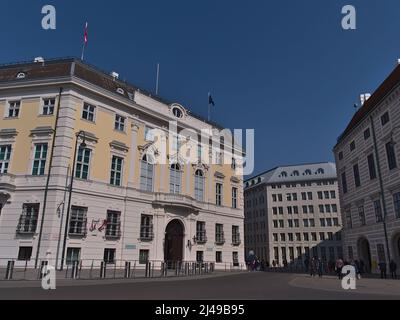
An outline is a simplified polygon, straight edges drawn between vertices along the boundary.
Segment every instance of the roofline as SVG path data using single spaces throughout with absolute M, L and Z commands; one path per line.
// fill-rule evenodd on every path
M 79 58 L 72 56 L 67 57 L 53 58 L 48 59 L 44 58 L 44 63 L 40 62 L 28 61 L 22 61 L 10 63 L 6 63 L 0 64 L 0 70 L 5 69 L 21 66 L 21 67 L 30 65 L 45 64 L 54 64 L 62 62 L 78 63 L 94 72 L 98 73 L 102 76 L 106 76 L 111 79 L 112 77 L 109 72 L 106 71 Z M 178 102 L 172 102 L 157 95 L 153 94 L 149 91 L 145 89 L 139 87 L 129 82 L 118 79 L 114 80 L 118 83 L 120 83 L 130 87 L 149 97 L 150 98 L 167 105 L 171 105 Z M 195 113 L 190 110 L 185 108 L 190 116 L 207 124 L 213 127 L 221 130 L 226 129 L 218 123 L 212 121 L 208 121 L 206 118 Z

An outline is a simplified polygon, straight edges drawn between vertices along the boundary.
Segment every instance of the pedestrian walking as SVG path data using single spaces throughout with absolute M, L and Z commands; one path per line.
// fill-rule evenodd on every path
M 340 259 L 337 259 L 335 267 L 337 275 L 340 281 L 342 278 L 342 271 L 344 264 L 343 260 L 339 258 Z
M 381 273 L 381 279 L 387 279 L 387 263 L 385 261 L 381 261 L 378 265 Z
M 310 274 L 313 278 L 314 277 L 316 276 L 317 266 L 316 260 L 314 257 L 311 261 L 310 266 Z
M 392 259 L 389 266 L 392 279 L 397 279 L 397 265 L 395 261 L 393 260 Z
M 324 269 L 324 263 L 320 260 L 322 259 L 318 259 L 317 263 L 318 267 L 318 274 L 320 278 L 322 278 Z

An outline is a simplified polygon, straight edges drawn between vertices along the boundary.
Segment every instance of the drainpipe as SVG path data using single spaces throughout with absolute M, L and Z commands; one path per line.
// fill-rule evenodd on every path
M 388 237 L 386 220 L 387 218 L 387 211 L 385 195 L 384 190 L 384 185 L 382 176 L 381 171 L 379 154 L 376 135 L 375 128 L 372 116 L 370 116 L 370 119 L 372 131 L 374 146 L 375 155 L 377 164 L 377 170 L 379 179 L 380 191 L 382 195 L 383 217 L 383 225 L 385 238 L 387 255 L 389 264 L 391 260 L 389 242 Z
M 55 126 L 53 134 L 53 138 L 51 152 L 50 157 L 49 168 L 47 178 L 44 195 L 43 207 L 40 227 L 39 236 L 36 254 L 35 263 L 35 270 L 38 266 L 38 263 L 40 251 L 44 222 L 45 217 L 48 194 L 48 191 L 50 182 L 52 165 L 55 146 L 56 136 L 59 117 L 60 111 L 61 97 L 63 89 L 64 88 L 60 87 L 58 101 L 56 116 L 55 122 Z

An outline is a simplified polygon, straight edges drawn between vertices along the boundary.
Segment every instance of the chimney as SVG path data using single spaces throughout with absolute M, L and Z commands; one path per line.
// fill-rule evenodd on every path
M 361 106 L 363 106 L 367 100 L 371 97 L 371 94 L 369 93 L 365 93 L 360 95 L 360 100 Z
M 115 79 L 113 80 L 117 80 L 119 78 L 119 74 L 113 71 L 112 73 L 111 71 L 111 76 Z

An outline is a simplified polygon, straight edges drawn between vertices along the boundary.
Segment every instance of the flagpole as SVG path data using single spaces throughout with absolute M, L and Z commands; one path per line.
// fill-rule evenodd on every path
M 210 123 L 211 119 L 211 110 L 210 97 L 211 93 L 209 91 L 208 96 L 208 120 Z
M 157 66 L 157 70 L 156 83 L 156 95 L 158 95 L 159 89 L 159 81 L 160 69 L 160 65 L 158 62 Z
M 84 58 L 85 48 L 86 44 L 84 43 L 83 45 L 81 59 L 83 62 Z

